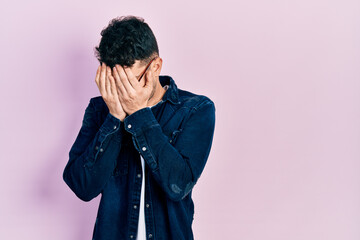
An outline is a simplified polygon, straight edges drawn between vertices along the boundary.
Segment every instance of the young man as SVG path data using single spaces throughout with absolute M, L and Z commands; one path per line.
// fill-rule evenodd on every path
M 191 196 L 192 190 L 199 178 L 206 164 L 212 144 L 215 124 L 215 105 L 208 97 L 179 89 L 172 78 L 166 75 L 160 76 L 162 64 L 155 36 L 143 19 L 132 16 L 114 18 L 101 33 L 102 37 L 99 45 L 96 49 L 96 54 L 100 64 L 95 79 L 101 95 L 91 98 L 84 114 L 81 128 L 69 153 L 69 160 L 63 172 L 63 179 L 75 194 L 84 201 L 90 201 L 101 193 L 101 198 L 93 233 L 93 239 L 98 240 L 146 239 L 153 240 L 188 240 L 193 239 L 192 225 L 194 213 L 194 206 Z

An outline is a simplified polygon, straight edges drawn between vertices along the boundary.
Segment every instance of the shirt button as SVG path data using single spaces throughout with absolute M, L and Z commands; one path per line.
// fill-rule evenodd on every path
M 103 152 L 103 148 L 99 148 L 101 149 L 98 151 Z
M 145 151 L 146 151 L 146 147 L 143 147 L 142 150 Z
M 128 128 L 131 128 L 132 127 L 131 124 L 128 124 Z
M 146 204 L 146 207 L 149 208 L 149 204 Z
M 137 205 L 136 205 L 133 206 L 135 210 L 137 207 Z
M 137 177 L 140 178 L 141 178 L 141 174 L 137 174 Z
M 152 239 L 152 234 L 151 233 L 148 235 L 150 239 L 151 237 Z
M 133 235 L 130 235 L 131 240 L 133 237 Z
M 99 147 L 97 146 L 95 148 L 97 151 Z
M 172 141 L 172 139 L 170 139 L 170 144 Z

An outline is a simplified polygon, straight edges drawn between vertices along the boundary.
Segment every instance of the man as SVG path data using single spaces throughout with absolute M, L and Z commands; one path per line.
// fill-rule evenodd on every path
M 192 225 L 194 213 L 194 206 L 191 196 L 193 188 L 205 167 L 211 148 L 215 124 L 215 105 L 208 97 L 179 89 L 172 78 L 166 75 L 160 76 L 162 64 L 155 36 L 143 19 L 132 16 L 114 18 L 101 33 L 102 37 L 96 52 L 100 64 L 95 79 L 101 95 L 91 98 L 85 112 L 81 128 L 69 153 L 69 160 L 63 172 L 63 179 L 75 194 L 84 201 L 90 201 L 101 193 L 101 198 L 93 233 L 93 239 L 98 240 L 146 239 L 167 240 L 186 240 L 193 239 Z

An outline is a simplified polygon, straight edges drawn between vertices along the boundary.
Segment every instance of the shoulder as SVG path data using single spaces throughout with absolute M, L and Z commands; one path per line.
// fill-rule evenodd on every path
M 194 92 L 189 91 L 182 89 L 178 89 L 178 91 L 179 101 L 180 101 L 182 106 L 184 106 L 192 108 L 197 109 L 204 105 L 209 104 L 214 106 L 215 109 L 215 104 L 213 100 L 211 98 L 207 96 L 202 94 L 198 94 Z

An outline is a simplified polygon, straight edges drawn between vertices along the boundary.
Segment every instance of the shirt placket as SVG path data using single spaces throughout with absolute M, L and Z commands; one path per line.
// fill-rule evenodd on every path
M 148 238 L 150 240 L 155 239 L 154 222 L 154 218 L 152 206 L 151 195 L 151 190 L 150 177 L 148 172 L 149 170 L 147 166 L 145 164 L 145 178 L 146 176 L 145 185 L 145 220 L 146 226 L 147 240 Z
M 136 239 L 137 230 L 139 217 L 140 199 L 141 195 L 142 173 L 141 164 L 139 155 L 137 155 L 136 165 L 135 170 L 135 174 L 134 179 L 135 177 L 134 185 L 134 189 L 131 200 L 132 199 L 130 207 L 129 232 L 128 237 L 129 235 L 129 239 Z

